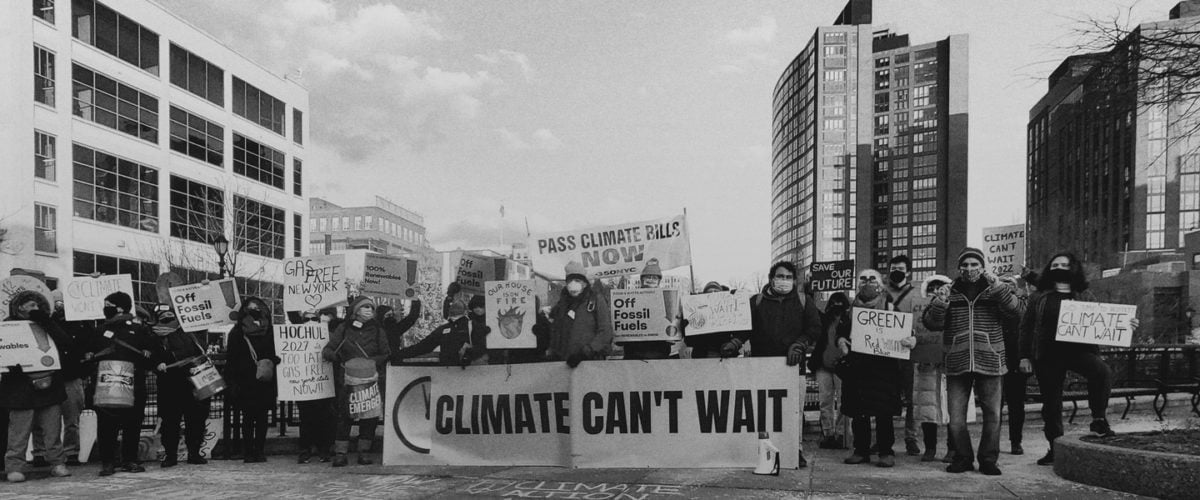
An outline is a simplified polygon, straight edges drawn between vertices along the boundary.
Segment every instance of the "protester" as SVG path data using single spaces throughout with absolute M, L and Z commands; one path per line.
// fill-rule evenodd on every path
M 421 316 L 422 304 L 419 299 L 413 299 L 410 304 L 408 313 L 401 318 L 397 319 L 395 310 L 388 306 L 382 305 L 377 308 L 376 313 L 379 318 L 387 337 L 388 344 L 393 351 L 403 344 L 402 338 L 417 322 Z
M 380 418 L 355 419 L 351 411 L 346 369 L 346 363 L 356 359 L 367 359 L 374 363 L 378 377 L 391 353 L 386 332 L 381 328 L 375 317 L 375 302 L 367 296 L 359 296 L 349 303 L 347 319 L 330 334 L 329 342 L 322 351 L 323 358 L 334 364 L 336 407 L 338 418 L 334 445 L 335 451 L 332 467 L 343 467 L 348 465 L 347 454 L 349 450 L 350 427 L 357 424 L 359 430 L 357 446 L 357 464 L 368 465 L 374 462 L 369 456 Z
M 617 342 L 617 345 L 622 347 L 624 352 L 623 359 L 629 360 L 642 359 L 667 359 L 671 354 L 674 341 L 632 341 L 630 342 Z M 655 289 L 660 287 L 662 276 L 662 272 L 657 259 L 651 257 L 643 268 L 639 277 L 639 288 L 648 289 Z
M 986 272 L 983 252 L 966 246 L 957 259 L 960 277 L 951 284 L 940 288 L 924 314 L 925 326 L 932 330 L 941 330 L 947 351 L 945 356 L 951 431 L 955 447 L 955 457 L 946 472 L 957 473 L 973 470 L 975 457 L 966 423 L 968 397 L 973 390 L 983 411 L 983 428 L 978 451 L 979 471 L 987 475 L 1001 475 L 998 465 L 1001 386 L 1001 379 L 1006 371 L 1004 351 L 1003 323 L 1019 314 L 1019 301 L 1009 288 L 998 283 L 995 277 Z
M 900 312 L 913 313 L 915 318 L 920 316 L 920 311 L 914 311 L 915 301 L 919 294 L 913 294 L 913 287 L 908 280 L 911 269 L 911 260 L 906 254 L 900 254 L 892 257 L 889 262 L 889 272 L 887 277 L 885 289 L 889 297 L 893 310 Z M 906 453 L 911 456 L 921 455 L 921 450 L 917 440 L 917 428 L 913 413 L 913 375 L 912 362 L 908 360 L 901 360 L 902 388 L 901 397 L 905 411 L 905 433 L 904 437 Z
M 320 462 L 325 463 L 330 461 L 333 450 L 336 424 L 334 409 L 335 398 L 326 398 L 294 402 L 300 415 L 297 464 L 309 464 L 315 450 Z M 322 314 L 314 309 L 302 313 L 301 318 L 304 323 L 322 323 L 328 326 L 331 315 Z
M 161 346 L 157 374 L 158 413 L 160 417 L 160 435 L 165 454 L 161 464 L 162 469 L 178 465 L 178 455 L 181 420 L 185 427 L 185 443 L 187 450 L 187 464 L 206 464 L 207 460 L 200 454 L 207 428 L 207 420 L 211 407 L 211 398 L 197 399 L 193 394 L 190 369 L 203 359 L 208 347 L 207 336 L 201 341 L 194 333 L 184 332 L 170 306 L 162 306 L 156 316 L 156 323 L 151 329 L 157 337 Z
M 442 314 L 444 319 L 448 319 L 450 315 L 449 312 L 449 306 L 454 302 L 459 300 L 458 296 L 462 291 L 461 285 L 456 281 L 449 284 L 447 288 L 446 295 L 443 300 L 442 307 Z
M 6 479 L 12 483 L 22 482 L 26 480 L 23 470 L 31 434 L 35 425 L 41 429 L 41 442 L 45 460 L 51 467 L 51 475 L 55 477 L 69 476 L 70 472 L 66 469 L 61 436 L 61 405 L 67 398 L 62 370 L 32 372 L 26 373 L 23 366 L 14 363 L 0 378 L 0 411 L 8 414 L 8 424 L 5 430 L 7 438 L 5 458 Z M 73 349 L 73 342 L 50 316 L 51 308 L 45 297 L 34 291 L 22 291 L 13 295 L 9 302 L 9 314 L 5 321 L 30 321 L 49 335 L 60 350 L 60 355 Z
M 486 356 L 486 336 L 491 329 L 467 316 L 467 308 L 460 302 L 453 302 L 448 309 L 448 321 L 437 328 L 414 345 L 396 350 L 392 356 L 393 363 L 399 363 L 401 360 L 428 353 L 440 347 L 438 358 L 441 365 L 448 366 L 467 366 Z
M 822 318 L 822 335 L 816 340 L 813 355 L 809 357 L 808 366 L 813 373 L 818 385 L 819 395 L 820 419 L 822 438 L 818 446 L 823 449 L 845 449 L 844 440 L 845 416 L 841 411 L 842 380 L 834 372 L 837 362 L 844 356 L 837 343 L 838 331 L 844 316 L 849 310 L 849 300 L 844 292 L 835 292 L 829 297 Z
M 574 368 L 583 360 L 604 360 L 609 351 L 613 336 L 612 320 L 607 301 L 589 284 L 585 269 L 579 262 L 573 261 L 565 265 L 566 285 L 558 302 L 548 313 L 548 340 L 547 359 L 554 361 L 565 360 L 569 367 Z
M 231 403 L 242 412 L 242 437 L 245 463 L 266 463 L 265 450 L 266 433 L 269 426 L 268 413 L 276 405 L 277 393 L 277 384 L 275 380 L 275 368 L 281 360 L 276 354 L 271 312 L 265 302 L 256 297 L 245 297 L 236 322 L 227 337 L 228 353 L 225 375 Z
M 1020 456 L 1024 453 L 1022 445 L 1023 426 L 1025 421 L 1025 412 L 1024 401 L 1026 394 L 1026 385 L 1029 374 L 1019 370 L 1020 352 L 1019 344 L 1020 324 L 1024 314 L 1028 296 L 1015 276 L 1004 276 L 999 278 L 1002 283 L 1012 289 L 1019 301 L 1020 316 L 1005 322 L 1004 327 L 1005 348 L 1007 372 L 1002 379 L 1003 392 L 1001 405 L 1007 407 L 1009 437 L 1011 454 Z
M 911 373 L 913 383 L 911 411 L 914 424 L 919 424 L 925 448 L 920 461 L 928 462 L 937 460 L 936 454 L 939 425 L 947 425 L 947 450 L 942 462 L 950 463 L 953 457 L 953 443 L 947 420 L 944 416 L 948 411 L 947 403 L 944 356 L 945 352 L 942 332 L 929 330 L 922 321 L 914 321 L 914 334 L 918 344 L 910 351 Z M 944 275 L 934 275 L 925 279 L 920 288 L 921 296 L 912 298 L 912 310 L 914 319 L 921 318 L 936 290 L 953 281 Z
M 691 358 L 697 359 L 702 358 L 719 357 L 721 346 L 730 341 L 734 332 L 715 332 L 701 335 L 684 335 L 684 343 L 691 348 Z M 702 294 L 729 292 L 729 288 L 715 281 L 709 281 L 702 290 Z M 681 330 L 688 325 L 687 319 L 682 319 L 681 324 Z
M 66 322 L 61 290 L 52 291 L 53 311 L 51 317 L 73 342 L 71 348 L 58 345 L 61 367 L 58 374 L 63 378 L 66 400 L 61 403 L 62 425 L 62 439 L 63 451 L 66 458 L 65 465 L 69 467 L 82 465 L 77 458 L 80 452 L 79 421 L 85 405 L 85 398 L 82 378 L 84 374 L 78 344 L 75 340 L 82 335 L 86 336 L 95 327 L 84 321 Z M 43 430 L 35 423 L 32 434 L 33 466 L 42 467 L 50 465 L 45 456 Z
M 91 388 L 97 419 L 97 438 L 94 455 L 100 457 L 102 465 L 99 475 L 106 476 L 114 474 L 118 464 L 124 472 L 140 473 L 146 471 L 139 459 L 139 446 L 141 426 L 147 399 L 146 373 L 155 368 L 159 344 L 146 326 L 139 323 L 131 313 L 133 306 L 132 297 L 122 292 L 116 292 L 105 297 L 103 311 L 105 319 L 94 334 L 87 337 L 83 360 L 95 364 L 92 373 L 94 379 L 98 379 L 100 370 L 106 365 L 110 369 L 131 364 L 133 372 L 133 397 L 131 406 L 103 406 L 97 399 L 99 381 Z M 119 437 L 120 449 L 116 448 Z

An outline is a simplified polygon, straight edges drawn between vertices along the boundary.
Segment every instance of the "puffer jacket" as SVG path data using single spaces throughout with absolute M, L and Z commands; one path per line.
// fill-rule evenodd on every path
M 559 361 L 564 360 L 573 354 L 579 354 L 588 359 L 604 359 L 609 352 L 613 337 L 612 319 L 607 301 L 596 293 L 593 286 L 589 286 L 577 297 L 572 298 L 564 288 L 560 301 L 552 309 L 548 317 L 551 321 L 547 359 Z
M 951 376 L 972 373 L 988 376 L 1000 376 L 1006 373 L 1004 326 L 1006 321 L 1011 321 L 1019 316 L 1019 300 L 1009 287 L 996 281 L 994 277 L 986 274 L 987 287 L 971 301 L 965 293 L 967 282 L 960 278 L 953 283 L 947 300 L 934 299 L 924 313 L 923 321 L 926 328 L 943 331 L 943 341 L 946 348 L 946 375 Z

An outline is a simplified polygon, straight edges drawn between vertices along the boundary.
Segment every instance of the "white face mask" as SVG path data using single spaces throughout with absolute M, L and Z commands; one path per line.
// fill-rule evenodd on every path
M 962 277 L 970 282 L 975 282 L 981 277 L 983 270 L 982 268 L 975 268 L 973 269 L 967 269 L 961 270 Z
M 772 287 L 777 293 L 782 294 L 787 294 L 791 292 L 794 286 L 794 281 L 792 280 L 772 279 Z
M 566 289 L 571 296 L 577 296 L 582 293 L 585 287 L 583 283 L 577 280 L 573 280 L 567 283 Z

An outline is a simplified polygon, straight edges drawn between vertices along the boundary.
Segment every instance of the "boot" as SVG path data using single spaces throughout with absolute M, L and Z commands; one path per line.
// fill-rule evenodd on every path
M 932 462 L 937 460 L 936 454 L 937 440 L 937 425 L 932 423 L 922 423 L 921 428 L 925 447 L 925 451 L 921 457 L 921 462 Z
M 175 466 L 178 464 L 178 459 L 177 454 L 167 454 L 164 458 L 160 464 L 160 468 L 167 468 Z
M 368 456 L 371 450 L 373 442 L 369 439 L 359 439 L 357 445 L 357 450 L 358 454 L 357 463 L 360 465 L 370 465 L 374 463 Z
M 335 441 L 335 456 L 332 463 L 332 467 L 344 467 L 348 465 L 347 454 L 349 445 L 348 441 L 343 440 Z

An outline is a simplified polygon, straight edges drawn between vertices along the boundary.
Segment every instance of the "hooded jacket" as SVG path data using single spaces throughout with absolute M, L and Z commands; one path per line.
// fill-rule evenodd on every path
M 970 289 L 980 286 L 959 278 L 954 281 L 946 301 L 934 298 L 923 317 L 924 326 L 930 330 L 941 331 L 946 353 L 946 375 L 951 376 L 972 373 L 988 376 L 1000 376 L 1006 374 L 1004 323 L 1018 318 L 1020 305 L 1019 300 L 1010 288 L 999 282 L 989 275 L 985 275 L 986 285 L 973 299 L 968 299 Z
M 589 285 L 576 297 L 571 297 L 564 288 L 560 300 L 552 309 L 549 315 L 551 323 L 547 359 L 561 361 L 574 354 L 582 355 L 586 359 L 604 359 L 609 351 L 613 336 L 612 320 L 607 301 L 596 293 L 594 286 Z
M 385 363 L 391 353 L 387 333 L 381 328 L 377 317 L 364 323 L 356 319 L 358 311 L 365 305 L 373 305 L 373 301 L 367 296 L 358 296 L 349 304 L 347 317 L 336 329 L 330 332 L 330 338 L 322 353 L 323 357 L 334 364 L 338 370 L 347 361 L 357 358 L 366 358 L 374 361 L 378 367 Z
M 755 357 L 774 356 L 786 356 L 791 344 L 800 343 L 807 352 L 820 336 L 821 326 L 820 312 L 811 298 L 806 297 L 802 300 L 796 287 L 788 293 L 783 295 L 776 294 L 770 285 L 765 285 L 761 293 L 751 298 L 751 308 L 752 330 L 748 332 L 739 332 L 734 335 L 742 341 L 750 340 L 751 348 L 751 355 Z
M 227 343 L 228 347 L 228 355 L 224 374 L 233 402 L 238 408 L 246 410 L 261 410 L 270 409 L 275 406 L 277 394 L 277 383 L 273 378 L 268 381 L 259 381 L 256 377 L 258 360 L 269 359 L 277 366 L 281 359 L 276 355 L 273 329 L 270 311 L 262 300 L 254 297 L 244 298 L 237 321 L 230 331 Z M 253 302 L 258 302 L 260 315 L 256 318 L 250 314 L 248 307 Z M 253 345 L 253 354 L 249 347 Z
M 33 385 L 33 377 L 45 377 L 47 372 L 25 373 L 7 372 L 0 376 L 0 408 L 9 409 L 34 409 L 59 404 L 66 399 L 62 370 L 49 372 L 51 379 L 50 387 L 38 390 Z M 39 313 L 28 319 L 42 329 L 54 342 L 59 351 L 60 363 L 64 366 L 75 361 L 70 358 L 74 349 L 72 341 L 50 316 L 51 311 L 48 301 L 40 293 L 27 290 L 18 293 L 11 297 L 7 321 L 17 321 L 22 320 L 17 313 L 20 305 L 31 300 L 38 302 Z

